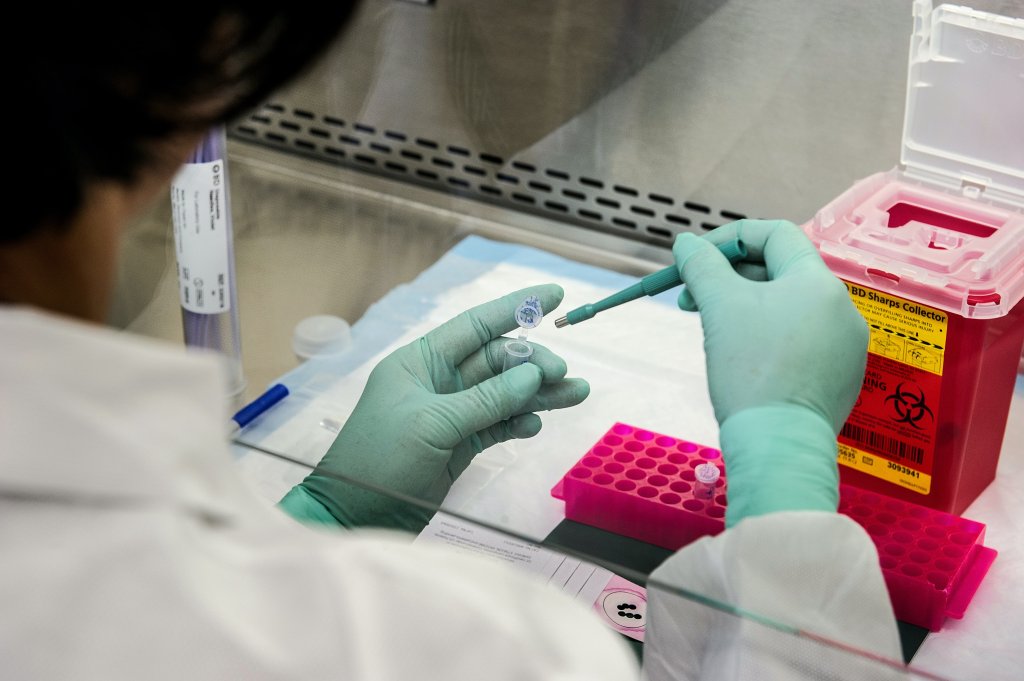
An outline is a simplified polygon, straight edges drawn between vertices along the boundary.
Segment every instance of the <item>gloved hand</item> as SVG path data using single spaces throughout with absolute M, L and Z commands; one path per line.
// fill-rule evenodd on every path
M 812 244 L 794 224 L 783 221 L 743 220 L 720 227 L 703 238 L 688 233 L 678 236 L 673 251 L 685 288 L 678 301 L 681 309 L 699 309 L 704 330 L 710 395 L 721 428 L 720 439 L 729 482 L 727 527 L 746 517 L 782 510 L 835 510 L 838 503 L 838 476 L 835 439 L 859 393 L 866 363 L 868 327 L 849 298 L 844 284 L 829 271 Z M 737 237 L 746 245 L 748 257 L 735 269 L 713 245 Z
M 524 289 L 466 311 L 421 338 L 393 352 L 375 367 L 356 407 L 317 469 L 285 496 L 280 505 L 296 518 L 350 526 L 370 525 L 418 530 L 423 527 L 433 513 L 329 476 L 332 472 L 437 505 L 442 501 L 452 483 L 482 449 L 509 439 L 533 437 L 541 430 L 541 420 L 535 412 L 575 406 L 589 395 L 589 385 L 581 379 L 567 378 L 565 361 L 531 340 L 534 352 L 529 362 L 502 373 L 504 355 L 502 334 L 517 328 L 513 312 L 529 295 L 539 296 L 545 315 L 556 308 L 564 294 L 560 287 L 550 284 Z

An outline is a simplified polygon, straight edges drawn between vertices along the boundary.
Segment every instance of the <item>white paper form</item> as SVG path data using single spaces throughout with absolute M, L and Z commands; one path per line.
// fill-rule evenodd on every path
M 592 610 L 606 624 L 626 636 L 643 642 L 645 636 L 646 590 L 618 576 L 606 569 L 475 524 L 438 512 L 416 539 L 417 542 L 442 543 L 455 550 L 494 558 L 536 575 Z
M 587 605 L 592 605 L 614 575 L 608 570 L 513 537 L 464 521 L 443 513 L 437 513 L 415 541 L 438 542 L 463 552 L 490 556 L 533 574 Z

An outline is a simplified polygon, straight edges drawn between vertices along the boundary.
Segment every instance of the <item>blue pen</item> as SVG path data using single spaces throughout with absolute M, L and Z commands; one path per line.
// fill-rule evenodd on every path
M 275 384 L 253 401 L 234 414 L 229 421 L 229 437 L 233 438 L 245 427 L 256 418 L 267 411 L 283 399 L 289 394 L 287 387 L 282 384 Z

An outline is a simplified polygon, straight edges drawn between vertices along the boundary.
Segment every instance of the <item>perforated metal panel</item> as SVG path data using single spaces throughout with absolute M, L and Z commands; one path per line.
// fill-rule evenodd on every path
M 368 172 L 378 173 L 445 191 L 505 205 L 655 243 L 669 244 L 680 230 L 695 229 L 708 230 L 746 215 L 725 209 L 715 209 L 701 203 L 585 175 L 576 175 L 556 167 L 545 167 L 402 132 L 300 109 L 288 108 L 281 104 L 270 104 L 232 128 L 236 136 L 323 161 L 355 166 Z
M 700 232 L 743 216 L 804 220 L 860 178 L 898 163 L 912 3 L 889 0 L 772 1 L 748 0 L 441 0 L 429 5 L 391 0 L 366 0 L 347 31 L 317 66 L 232 130 L 233 137 L 322 162 L 338 164 L 657 245 L 668 245 L 679 231 Z M 1011 14 L 1024 12 L 1019 0 L 967 0 L 979 8 Z

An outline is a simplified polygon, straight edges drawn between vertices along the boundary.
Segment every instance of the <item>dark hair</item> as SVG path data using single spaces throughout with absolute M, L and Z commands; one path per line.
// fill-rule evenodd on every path
M 8 31 L 26 28 L 21 44 L 29 47 L 8 69 L 14 82 L 9 95 L 23 118 L 12 117 L 8 140 L 15 147 L 10 158 L 18 178 L 7 203 L 17 207 L 0 222 L 0 243 L 18 240 L 46 228 L 58 228 L 79 210 L 87 184 L 96 180 L 133 181 L 153 158 L 159 142 L 177 133 L 204 130 L 253 108 L 313 60 L 341 30 L 356 3 L 349 0 L 318 3 L 289 0 L 279 5 L 203 2 L 103 4 L 97 3 L 40 4 L 26 11 L 27 19 L 8 22 Z

